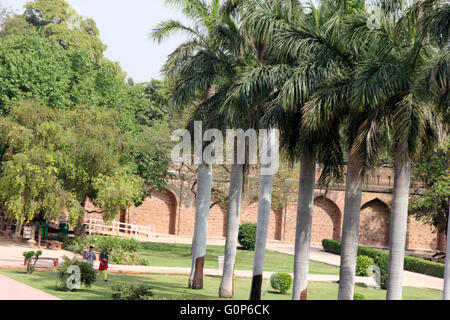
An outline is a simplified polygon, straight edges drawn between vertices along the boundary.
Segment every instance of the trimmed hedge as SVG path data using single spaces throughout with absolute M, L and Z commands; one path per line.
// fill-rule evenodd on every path
M 322 241 L 322 245 L 324 249 L 325 252 L 327 252 L 335 254 L 340 255 L 341 251 L 341 244 L 339 241 L 327 239 L 323 239 Z
M 404 263 L 404 270 L 441 278 L 444 278 L 445 264 L 438 263 L 415 257 L 405 256 Z M 372 258 L 377 266 L 380 267 L 381 273 L 381 284 L 382 288 L 386 288 L 386 284 L 388 269 L 389 253 L 383 250 L 364 247 L 358 246 L 358 256 L 364 255 Z M 341 242 L 335 240 L 325 239 L 322 242 L 324 251 L 340 255 L 341 251 Z
M 275 273 L 271 276 L 270 280 L 272 288 L 279 291 L 281 294 L 285 294 L 290 288 L 292 284 L 293 280 L 291 275 L 287 273 Z
M 445 265 L 443 264 L 418 258 L 414 257 L 406 256 L 404 263 L 404 269 L 409 271 L 428 275 L 441 278 L 444 278 Z

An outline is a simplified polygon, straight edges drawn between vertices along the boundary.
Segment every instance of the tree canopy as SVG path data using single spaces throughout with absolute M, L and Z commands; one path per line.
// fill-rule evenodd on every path
M 141 201 L 145 193 L 144 179 L 139 178 L 137 165 L 133 160 L 134 137 L 118 128 L 118 111 L 97 107 L 79 107 L 72 110 L 63 110 L 52 109 L 27 100 L 10 108 L 8 116 L 0 118 L 0 142 L 3 147 L 3 158 L 0 176 L 1 204 L 7 213 L 23 223 L 42 213 L 47 219 L 58 218 L 63 208 L 67 209 L 71 224 L 82 215 L 82 208 L 86 199 L 90 198 L 98 207 L 102 208 L 105 220 L 113 219 L 119 211 Z
M 37 33 L 41 36 L 50 39 L 65 49 L 74 48 L 82 48 L 88 51 L 99 61 L 103 57 L 103 53 L 106 49 L 106 45 L 104 45 L 99 36 L 99 31 L 94 20 L 82 16 L 64 0 L 36 0 L 27 2 L 24 6 L 25 12 L 21 15 L 9 15 L 9 17 L 3 20 L 0 35 L 5 38 L 18 35 L 22 35 L 32 33 Z

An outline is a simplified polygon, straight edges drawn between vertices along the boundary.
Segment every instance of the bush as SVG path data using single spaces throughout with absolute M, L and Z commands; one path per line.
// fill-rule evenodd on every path
M 322 241 L 322 245 L 324 249 L 325 252 L 327 252 L 340 255 L 341 251 L 341 244 L 339 241 L 327 239 L 323 239 Z
M 139 257 L 139 255 L 135 252 L 126 251 L 122 249 L 118 249 L 113 252 L 113 253 L 109 255 L 110 261 L 112 264 L 129 265 L 138 265 L 141 260 Z
M 123 284 L 116 284 L 111 287 L 113 300 L 149 300 L 154 297 L 154 293 L 152 292 L 152 288 L 148 286 L 140 284 L 138 285 L 130 285 L 122 283 Z
M 67 272 L 69 267 L 73 265 L 78 266 L 80 270 L 80 276 L 81 284 L 85 286 L 86 288 L 90 288 L 92 284 L 96 281 L 96 273 L 89 263 L 83 261 L 76 258 L 71 259 L 65 255 L 63 258 L 64 262 L 58 266 L 57 271 L 58 284 L 61 288 L 68 289 L 67 284 L 68 278 L 73 274 Z
M 404 264 L 404 269 L 413 272 L 415 272 L 441 278 L 444 278 L 445 264 L 430 261 L 414 257 L 406 256 Z
M 279 291 L 281 294 L 285 294 L 290 288 L 292 284 L 293 280 L 291 275 L 287 273 L 276 273 L 272 275 L 270 279 L 272 288 Z
M 238 240 L 240 245 L 246 250 L 255 250 L 256 234 L 257 225 L 254 223 L 252 223 L 247 222 L 240 225 L 239 229 Z
M 138 265 L 145 266 L 150 266 L 150 262 L 149 260 L 144 258 L 140 258 L 139 261 Z
M 362 294 L 358 293 L 354 293 L 354 297 L 353 300 L 366 300 L 366 297 Z
M 27 272 L 25 273 L 29 274 L 33 274 L 31 273 L 35 270 L 35 266 L 39 258 L 42 254 L 42 251 L 40 250 L 36 251 L 29 251 L 23 252 L 23 255 L 26 261 Z M 35 260 L 35 262 L 33 264 L 32 261 L 33 257 Z
M 361 276 L 365 277 L 369 276 L 368 272 L 368 268 L 372 265 L 374 264 L 374 262 L 373 258 L 363 255 L 359 256 L 357 256 L 356 265 L 356 276 Z
M 374 259 L 374 264 L 380 268 L 380 285 L 382 289 L 387 289 L 388 268 L 389 262 L 389 256 L 387 253 L 383 252 L 382 253 L 376 254 L 373 259 Z
M 404 261 L 404 270 L 423 274 L 431 276 L 443 278 L 444 276 L 445 264 L 438 263 L 415 257 L 405 256 Z M 383 250 L 363 247 L 359 246 L 358 249 L 358 256 L 367 256 L 373 259 L 375 264 L 380 268 L 381 288 L 386 289 L 388 273 L 389 253 Z M 341 244 L 339 241 L 324 239 L 322 243 L 324 251 L 337 254 L 340 254 Z

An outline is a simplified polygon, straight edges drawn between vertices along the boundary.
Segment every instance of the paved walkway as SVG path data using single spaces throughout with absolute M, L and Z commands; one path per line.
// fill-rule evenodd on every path
M 62 300 L 51 295 L 27 285 L 4 276 L 0 274 L 0 300 Z
M 43 247 L 39 249 L 35 247 L 30 247 L 24 244 L 19 244 L 10 240 L 7 240 L 0 238 L 0 266 L 7 267 L 13 267 L 20 266 L 24 267 L 24 261 L 23 252 L 33 250 L 42 250 L 43 253 L 41 257 L 58 258 L 61 262 L 64 255 L 71 257 L 77 255 L 71 252 L 63 250 L 50 250 Z M 53 262 L 46 260 L 38 260 L 36 267 L 53 267 Z

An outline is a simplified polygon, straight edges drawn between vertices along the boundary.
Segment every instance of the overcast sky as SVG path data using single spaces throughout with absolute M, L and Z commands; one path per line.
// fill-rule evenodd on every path
M 164 4 L 164 0 L 65 0 L 84 16 L 92 18 L 96 21 L 102 41 L 108 46 L 104 56 L 114 61 L 118 61 L 128 76 L 137 81 L 147 81 L 153 78 L 161 78 L 160 70 L 166 58 L 183 40 L 182 36 L 173 38 L 160 45 L 154 43 L 148 36 L 151 30 L 161 21 L 169 19 L 182 19 L 181 15 L 177 9 Z M 29 0 L 0 0 L 1 6 L 10 6 L 22 14 L 23 6 Z

